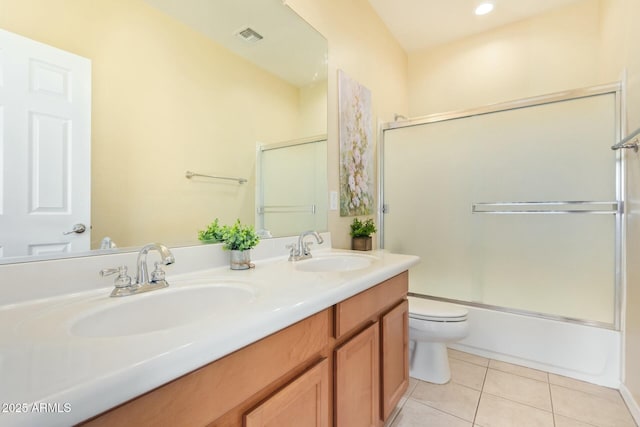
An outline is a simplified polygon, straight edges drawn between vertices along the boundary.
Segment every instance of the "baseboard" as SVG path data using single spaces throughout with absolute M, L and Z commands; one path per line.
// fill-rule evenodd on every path
M 619 390 L 636 424 L 640 426 L 640 406 L 624 383 L 623 382 L 620 386 Z

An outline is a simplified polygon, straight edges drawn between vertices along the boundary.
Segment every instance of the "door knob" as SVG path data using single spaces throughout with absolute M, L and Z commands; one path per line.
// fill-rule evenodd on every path
M 63 235 L 67 235 L 75 233 L 77 234 L 81 234 L 85 232 L 86 230 L 86 226 L 83 224 L 79 223 L 74 225 L 71 231 L 63 232 Z

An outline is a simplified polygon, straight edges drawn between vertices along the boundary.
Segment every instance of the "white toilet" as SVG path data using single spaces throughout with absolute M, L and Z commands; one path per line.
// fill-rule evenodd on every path
M 467 318 L 468 311 L 463 307 L 448 303 L 412 296 L 408 297 L 409 305 L 409 336 L 412 347 L 410 353 L 410 376 L 422 380 L 438 384 L 443 384 L 449 382 L 451 376 L 448 359 L 446 343 L 460 340 L 468 335 L 469 329 Z

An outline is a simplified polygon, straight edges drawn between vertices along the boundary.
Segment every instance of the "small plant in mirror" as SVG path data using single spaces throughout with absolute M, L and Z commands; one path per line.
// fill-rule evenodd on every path
M 198 239 L 206 243 L 217 243 L 223 241 L 223 237 L 224 227 L 219 224 L 219 220 L 217 217 L 213 222 L 209 224 L 205 230 L 198 230 Z

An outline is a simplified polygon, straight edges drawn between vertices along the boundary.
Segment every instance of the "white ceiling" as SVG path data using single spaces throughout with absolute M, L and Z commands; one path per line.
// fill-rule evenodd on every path
M 369 0 L 369 2 L 404 49 L 408 52 L 424 49 L 482 32 L 530 17 L 560 7 L 583 0 L 494 0 L 495 8 L 493 12 L 483 16 L 475 16 L 474 9 L 482 1 L 478 0 Z

